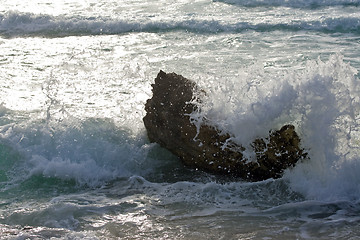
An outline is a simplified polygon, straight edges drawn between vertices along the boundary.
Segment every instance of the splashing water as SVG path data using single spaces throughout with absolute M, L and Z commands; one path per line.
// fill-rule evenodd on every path
M 2 0 L 0 8 L 0 238 L 12 239 L 237 239 L 356 239 L 359 235 L 360 192 L 359 187 L 359 71 L 360 28 L 358 0 L 253 0 L 184 0 L 180 1 L 166 0 L 83 1 L 79 0 L 54 1 L 36 0 L 32 1 Z M 195 81 L 206 91 L 202 104 L 202 112 L 193 113 L 194 122 L 201 123 L 205 115 L 219 130 L 231 134 L 232 140 L 246 146 L 249 157 L 253 154 L 249 144 L 254 138 L 267 136 L 269 131 L 290 123 L 294 125 L 310 158 L 287 171 L 282 179 L 250 183 L 211 175 L 184 167 L 179 159 L 157 145 L 148 142 L 142 120 L 146 100 L 151 97 L 151 84 L 160 69 L 166 72 L 175 72 Z
M 277 129 L 286 124 L 294 124 L 302 140 L 302 145 L 308 152 L 311 160 L 300 164 L 295 169 L 287 171 L 286 178 L 290 181 L 293 188 L 303 193 L 310 198 L 322 199 L 342 197 L 359 199 L 360 189 L 358 185 L 359 179 L 356 173 L 359 165 L 359 139 L 360 84 L 356 70 L 343 60 L 343 55 L 337 54 L 331 56 L 328 61 L 323 62 L 319 59 L 315 61 L 308 61 L 302 70 L 287 71 L 286 74 L 276 74 L 266 73 L 257 66 L 250 67 L 240 74 L 239 79 L 234 79 L 224 82 L 199 83 L 204 85 L 207 92 L 201 105 L 202 113 L 196 112 L 192 116 L 194 122 L 201 122 L 204 116 L 222 132 L 230 133 L 233 141 L 248 147 L 247 155 L 254 157 L 251 151 L 251 143 L 255 138 L 264 137 L 268 134 L 269 129 Z

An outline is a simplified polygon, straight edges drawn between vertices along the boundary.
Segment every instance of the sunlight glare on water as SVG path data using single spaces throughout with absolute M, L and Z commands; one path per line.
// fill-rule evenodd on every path
M 75 1 L 71 0 L 57 0 L 53 1 L 41 0 L 32 1 L 10 0 L 6 0 L 1 2 L 0 11 L 14 11 L 27 12 L 37 14 L 47 14 L 55 16 L 68 13 L 69 11 L 73 11 L 77 9 L 81 11 L 78 12 L 81 13 L 88 6 L 92 4 L 96 3 L 96 1 L 92 1 L 84 0 L 79 0 Z
M 122 1 L 106 0 L 25 1 L 5 0 L 0 3 L 0 238 L 10 239 L 281 239 L 356 239 L 359 235 L 360 192 L 359 177 L 359 97 L 360 41 L 359 0 L 194 0 L 126 0 Z M 286 124 L 294 124 L 310 159 L 285 172 L 284 178 L 254 182 L 214 175 L 186 167 L 178 158 L 155 143 L 150 143 L 143 122 L 145 102 L 152 96 L 152 83 L 160 70 L 177 73 L 195 81 L 205 93 L 199 115 L 243 145 L 249 145 L 255 138 L 268 136 L 270 129 L 276 129 Z
M 24 39 L 6 40 L 2 45 L 2 56 L 9 59 L 6 70 L 0 73 L 9 81 L 2 81 L 6 84 L 2 90 L 6 92 L 4 100 L 7 107 L 14 110 L 25 111 L 51 109 L 51 111 L 58 111 L 64 109 L 73 116 L 90 117 L 101 116 L 112 117 L 121 116 L 121 109 L 131 112 L 140 104 L 145 102 L 148 97 L 149 85 L 141 84 L 146 76 L 141 73 L 147 71 L 147 63 L 141 66 L 133 61 L 132 50 L 125 50 L 127 40 L 130 45 L 138 41 L 136 36 L 132 38 L 127 36 L 123 38 L 105 36 L 97 39 L 90 37 L 85 41 L 71 37 L 46 40 L 39 38 L 26 39 L 26 45 Z M 12 82 L 16 82 L 16 88 L 5 87 Z M 126 78 L 132 78 L 131 83 L 126 82 Z M 18 69 L 19 64 L 24 69 Z

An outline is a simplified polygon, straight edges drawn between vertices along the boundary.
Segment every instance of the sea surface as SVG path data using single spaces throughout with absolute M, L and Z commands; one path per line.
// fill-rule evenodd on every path
M 264 239 L 360 239 L 360 0 L 67 0 L 59 1 L 37 0 L 0 0 L 0 239 Z M 143 122 L 145 101 L 152 96 L 151 85 L 160 70 L 176 73 L 193 80 L 207 92 L 201 104 L 203 111 L 192 115 L 194 121 L 201 121 L 205 117 L 222 132 L 229 133 L 234 141 L 246 147 L 249 158 L 253 156 L 250 145 L 255 138 L 267 136 L 270 129 L 277 129 L 286 124 L 294 124 L 310 159 L 286 171 L 282 179 L 248 182 L 241 179 L 216 176 L 184 167 L 178 158 L 156 144 L 149 142 Z

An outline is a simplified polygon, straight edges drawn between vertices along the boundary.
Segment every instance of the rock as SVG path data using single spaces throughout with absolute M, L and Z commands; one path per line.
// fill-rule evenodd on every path
M 280 130 L 274 131 L 270 131 L 269 137 L 265 139 L 255 139 L 252 145 L 257 158 L 257 162 L 248 161 L 241 153 L 245 150 L 242 146 L 230 141 L 230 135 L 226 134 L 220 134 L 214 126 L 202 124 L 198 133 L 196 126 L 190 122 L 189 114 L 196 110 L 197 106 L 190 102 L 193 98 L 193 91 L 200 91 L 194 82 L 174 73 L 167 74 L 161 70 L 157 76 L 153 85 L 153 97 L 146 102 L 145 109 L 147 113 L 143 120 L 146 128 L 149 140 L 157 143 L 179 157 L 186 165 L 201 170 L 217 174 L 237 176 L 247 180 L 257 181 L 272 178 L 278 178 L 282 176 L 284 170 L 295 165 L 297 161 L 306 158 L 306 154 L 300 146 L 300 139 L 295 131 L 294 125 L 284 125 Z

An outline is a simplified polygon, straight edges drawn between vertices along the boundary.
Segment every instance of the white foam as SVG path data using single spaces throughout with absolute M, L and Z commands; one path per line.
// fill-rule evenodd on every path
M 101 168 L 94 160 L 90 159 L 79 162 L 73 162 L 69 159 L 62 159 L 61 157 L 57 157 L 50 159 L 50 160 L 38 155 L 34 155 L 30 160 L 30 163 L 33 167 L 30 172 L 31 176 L 32 175 L 40 174 L 46 177 L 57 177 L 63 179 L 76 179 L 78 183 L 92 186 L 97 185 L 102 181 L 106 180 L 113 179 L 116 171 L 110 171 L 110 169 Z
M 13 174 L 9 172 L 9 184 L 23 181 L 34 175 L 39 175 L 67 180 L 75 180 L 78 184 L 94 187 L 119 178 L 131 176 L 133 174 L 141 174 L 149 170 L 147 167 L 141 168 L 142 165 L 150 164 L 151 159 L 147 159 L 147 153 L 152 147 L 144 142 L 146 138 L 132 136 L 131 131 L 116 126 L 111 120 L 97 119 L 88 119 L 84 121 L 76 120 L 65 120 L 61 123 L 57 122 L 53 124 L 34 120 L 30 120 L 19 125 L 10 124 L 2 127 L 1 137 L 7 140 L 12 147 L 21 155 L 21 159 L 17 160 Z
M 230 4 L 234 4 L 238 5 L 251 7 L 266 6 L 280 6 L 293 7 L 300 8 L 317 7 L 321 7 L 334 6 L 343 5 L 348 6 L 346 5 L 356 6 L 360 5 L 360 1 L 356 0 L 333 0 L 329 1 L 321 0 L 267 0 L 269 1 L 263 0 L 216 0 L 214 1 L 222 2 Z
M 208 19 L 203 16 L 174 19 L 174 16 L 158 17 L 154 19 L 139 17 L 133 20 L 125 19 L 117 17 L 116 18 L 102 17 L 56 16 L 13 11 L 10 11 L 0 15 L 0 34 L 6 36 L 46 36 L 51 37 L 64 36 L 121 34 L 132 32 L 146 32 L 173 31 L 182 30 L 191 32 L 206 33 L 231 32 L 238 32 L 247 31 L 250 29 L 257 31 L 275 31 L 280 29 L 296 31 L 305 30 L 332 32 L 359 32 L 360 21 L 356 14 L 340 15 L 330 16 L 319 20 L 317 16 L 312 16 L 306 19 L 300 19 L 296 21 L 289 21 L 289 19 L 275 19 L 271 22 L 260 22 L 255 19 L 250 19 L 247 21 L 236 21 L 230 20 L 225 22 L 217 18 Z
M 299 165 L 292 171 L 286 172 L 286 177 L 293 188 L 311 199 L 360 199 L 360 177 L 355 173 L 359 171 L 359 158 L 360 148 L 359 141 L 360 87 L 359 80 L 356 76 L 357 71 L 344 61 L 340 53 L 330 57 L 328 61 L 310 61 L 300 70 L 278 73 L 265 72 L 260 64 L 244 70 L 238 79 L 223 80 L 209 83 L 203 82 L 205 89 L 209 89 L 202 105 L 202 114 L 222 131 L 233 135 L 232 140 L 250 148 L 250 144 L 256 137 L 265 137 L 270 129 L 276 129 L 286 124 L 294 124 L 302 140 L 302 145 L 309 153 L 310 161 Z M 196 114 L 193 119 L 201 122 L 202 118 Z
M 359 79 L 356 77 L 357 71 L 348 64 L 344 62 L 341 55 L 335 55 L 330 58 L 328 62 L 323 62 L 319 60 L 316 62 L 311 62 L 307 65 L 306 70 L 302 75 L 298 88 L 299 95 L 297 109 L 297 113 L 301 118 L 299 124 L 304 146 L 309 149 L 310 162 L 298 165 L 293 171 L 289 171 L 286 176 L 290 181 L 294 189 L 302 192 L 310 198 L 314 199 L 329 200 L 350 199 L 352 200 L 360 198 L 360 190 L 359 185 L 360 179 L 355 173 L 359 168 L 359 146 L 358 142 L 359 134 L 359 114 L 360 106 L 359 95 L 360 91 L 359 84 Z

